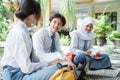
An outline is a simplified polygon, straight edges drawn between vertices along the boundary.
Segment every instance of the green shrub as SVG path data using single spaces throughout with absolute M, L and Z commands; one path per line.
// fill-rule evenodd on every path
M 8 29 L 8 24 L 6 19 L 3 14 L 5 13 L 7 9 L 6 8 L 1 0 L 0 1 L 0 41 L 5 41 L 9 30 Z
M 113 41 L 118 38 L 119 40 L 120 38 L 120 32 L 116 31 L 113 31 L 111 35 L 108 36 L 108 39 L 111 41 Z
M 8 33 L 9 32 L 8 27 L 8 25 L 4 17 L 1 18 L 4 20 L 0 20 L 0 41 L 5 41 Z
M 69 46 L 70 44 L 71 39 L 68 34 L 66 37 L 64 34 L 60 34 L 60 44 L 63 46 Z

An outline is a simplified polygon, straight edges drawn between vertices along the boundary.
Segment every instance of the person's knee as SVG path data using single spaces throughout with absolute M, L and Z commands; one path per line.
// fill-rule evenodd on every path
M 60 69 L 58 65 L 53 65 L 55 66 L 52 66 L 49 72 L 53 72 L 53 73 L 57 71 L 59 69 Z
M 59 69 L 61 69 L 56 65 L 52 66 L 51 67 L 49 70 L 50 71 L 46 71 L 48 72 L 46 73 L 48 78 L 49 78 L 54 75 L 55 72 Z
M 84 53 L 80 53 L 76 55 L 75 58 L 82 58 L 86 55 Z
M 77 64 L 80 62 L 82 62 L 85 58 L 85 54 L 84 53 L 80 53 L 76 55 L 73 60 L 74 63 Z
M 75 59 L 80 59 L 84 58 L 85 54 L 81 53 L 77 54 L 74 58 Z
M 29 75 L 25 75 L 23 79 L 24 80 L 31 80 L 29 79 L 34 80 L 49 80 L 49 79 L 59 68 L 58 69 L 57 65 L 53 65 L 53 66 L 46 67 L 42 69 L 36 71 Z

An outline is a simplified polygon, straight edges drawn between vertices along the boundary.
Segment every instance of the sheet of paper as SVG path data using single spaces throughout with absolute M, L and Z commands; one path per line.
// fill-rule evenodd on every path
M 95 48 L 91 48 L 93 49 L 89 49 L 91 50 L 91 54 L 89 55 L 94 56 L 95 56 L 97 52 L 101 51 Z
M 40 61 L 44 61 L 49 62 L 57 58 L 63 59 L 63 58 L 59 52 L 54 52 L 56 53 L 41 53 L 41 55 L 39 57 Z

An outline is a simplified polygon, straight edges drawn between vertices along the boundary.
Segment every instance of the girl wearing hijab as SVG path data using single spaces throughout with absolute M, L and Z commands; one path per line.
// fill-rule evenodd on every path
M 21 2 L 19 8 L 16 13 L 16 17 L 20 19 L 12 28 L 7 37 L 7 38 L 4 50 L 4 54 L 1 61 L 3 68 L 3 73 L 2 71 L 3 79 L 4 80 L 49 80 L 49 78 L 53 75 L 56 70 L 58 70 L 58 66 L 56 65 L 51 66 L 43 62 L 32 62 L 31 59 L 32 46 L 32 42 L 28 28 L 30 28 L 31 24 L 32 24 L 36 25 L 38 22 L 40 17 L 41 9 L 40 11 L 40 6 L 38 2 L 34 0 L 21 0 Z
M 86 66 L 87 62 L 91 61 L 90 62 L 90 69 L 100 69 L 109 68 L 111 67 L 111 63 L 107 54 L 100 54 L 100 53 L 98 50 L 94 56 L 91 55 L 94 50 L 93 48 L 94 44 L 94 41 L 95 35 L 96 34 L 92 33 L 93 25 L 94 21 L 92 17 L 87 17 L 83 19 L 83 21 L 82 25 L 80 29 L 72 32 L 70 34 L 72 41 L 71 39 L 70 51 L 74 53 L 75 55 L 73 62 L 76 64 L 77 68 L 82 69 Z M 82 67 L 78 66 L 81 65 L 82 65 Z

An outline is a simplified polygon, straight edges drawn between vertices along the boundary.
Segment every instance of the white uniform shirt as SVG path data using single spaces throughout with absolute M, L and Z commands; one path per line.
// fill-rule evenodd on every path
M 50 27 L 46 27 L 48 28 L 43 28 L 39 30 L 35 33 L 34 32 L 33 39 L 33 43 L 34 49 L 37 54 L 42 52 L 45 53 L 50 53 L 51 51 L 51 46 L 52 42 L 51 35 L 52 37 L 52 32 L 50 31 Z M 59 35 L 57 32 L 55 35 L 55 44 L 56 48 L 55 52 L 62 52 L 61 47 L 60 49 Z
M 75 54 L 80 53 L 78 52 L 82 53 L 85 52 L 83 50 L 84 46 L 84 42 L 83 38 L 82 40 L 78 31 L 73 31 L 72 33 L 71 31 L 70 37 L 71 35 L 71 39 L 70 50 L 71 51 Z M 89 49 L 93 48 L 94 43 L 93 40 L 94 39 L 90 40 L 87 40 L 87 48 Z
M 3 66 L 8 65 L 16 68 L 20 68 L 24 74 L 25 73 L 28 74 L 38 69 L 48 65 L 48 64 L 44 62 L 40 62 L 34 63 L 30 61 L 30 56 L 32 49 L 32 43 L 31 41 L 29 32 L 27 26 L 21 21 L 20 21 L 14 26 L 13 27 L 9 33 L 7 38 L 4 50 L 4 56 L 2 58 L 1 62 Z
M 36 54 L 40 59 L 40 61 L 46 60 L 48 62 L 56 58 L 61 58 L 61 56 L 64 58 L 66 58 L 65 54 L 63 53 L 60 47 L 59 36 L 59 35 L 57 32 L 55 35 L 55 39 L 54 37 L 55 41 L 55 48 L 56 46 L 55 54 L 51 53 L 51 49 L 52 39 L 51 40 L 52 32 L 50 30 L 50 26 L 46 27 L 48 28 L 43 28 L 39 30 L 35 33 L 34 34 L 32 38 L 33 38 L 33 41 L 34 51 Z

